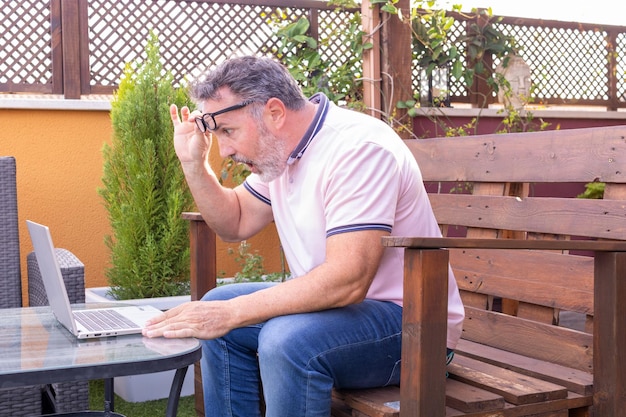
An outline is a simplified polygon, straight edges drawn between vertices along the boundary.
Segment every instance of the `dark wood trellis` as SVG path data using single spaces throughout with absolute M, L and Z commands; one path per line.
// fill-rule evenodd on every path
M 7 0 L 0 3 L 0 93 L 29 93 L 60 94 L 73 99 L 92 94 L 110 94 L 115 90 L 125 64 L 140 57 L 149 29 L 155 29 L 159 34 L 165 67 L 172 72 L 178 82 L 210 67 L 233 54 L 271 52 L 276 45 L 275 29 L 268 22 L 273 14 L 280 13 L 292 20 L 304 16 L 311 20 L 312 36 L 325 36 L 330 30 L 347 25 L 356 9 L 337 9 L 323 1 L 307 0 L 239 0 L 235 2 L 218 1 L 146 0 L 142 1 L 90 0 Z M 613 110 L 626 107 L 626 27 L 505 17 L 496 25 L 500 30 L 515 37 L 522 48 L 522 55 L 532 68 L 535 103 L 597 105 Z M 393 68 L 396 73 L 411 71 L 414 91 L 420 87 L 419 69 L 406 63 L 394 53 L 394 47 L 383 41 L 381 45 L 382 68 Z M 451 101 L 472 103 L 472 94 L 490 94 L 484 91 L 472 91 L 460 82 L 451 82 Z M 320 52 L 325 59 L 340 62 L 349 53 L 340 38 L 336 43 L 324 46 Z M 463 35 L 472 16 L 454 14 L 456 21 L 452 37 L 459 38 Z M 383 40 L 393 39 L 393 34 L 387 33 Z M 456 44 L 462 53 L 465 49 L 463 44 Z

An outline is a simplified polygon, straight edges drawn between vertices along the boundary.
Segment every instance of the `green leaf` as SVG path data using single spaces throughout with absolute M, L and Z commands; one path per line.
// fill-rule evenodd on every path
M 309 39 L 309 37 L 305 35 L 297 35 L 293 36 L 293 39 L 299 43 L 307 43 Z
M 394 5 L 390 4 L 387 4 L 382 7 L 381 6 L 381 11 L 391 14 L 397 15 L 398 14 L 398 10 Z
M 458 49 L 455 47 L 457 46 L 452 45 L 450 48 L 449 52 L 449 56 L 451 60 L 454 60 L 458 58 L 459 56 Z
M 305 34 L 309 30 L 310 26 L 308 19 L 302 17 L 297 21 L 293 27 L 294 31 L 295 31 L 300 34 Z
M 478 61 L 475 66 L 474 69 L 475 72 L 479 74 L 482 74 L 485 70 L 484 64 L 482 61 Z
M 412 99 L 402 102 L 404 101 L 398 101 L 396 105 L 396 107 L 400 109 L 411 108 L 415 106 L 416 105 L 416 101 Z
M 461 78 L 463 71 L 463 66 L 462 62 L 457 60 L 458 61 L 455 61 L 452 67 L 451 73 L 453 77 L 457 80 Z
M 318 45 L 318 42 L 313 38 L 312 37 L 308 37 L 306 43 L 308 48 L 315 49 L 313 50 L 317 49 Z

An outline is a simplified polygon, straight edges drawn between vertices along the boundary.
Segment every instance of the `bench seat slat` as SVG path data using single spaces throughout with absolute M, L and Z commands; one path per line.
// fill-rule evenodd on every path
M 517 405 L 505 402 L 503 408 L 492 410 L 481 410 L 465 412 L 447 404 L 445 408 L 445 417 L 516 417 L 532 415 L 537 416 L 568 416 L 567 410 L 589 406 L 592 402 L 592 396 L 582 396 L 572 392 L 567 392 L 567 398 L 544 401 L 546 402 Z M 378 410 L 382 403 L 378 404 L 368 404 L 375 409 L 362 408 L 372 397 L 364 396 L 360 390 L 350 390 L 346 391 L 334 391 L 335 399 L 333 403 L 333 417 L 353 417 L 386 416 Z M 378 395 L 376 391 L 383 391 L 385 399 L 398 401 L 400 397 L 399 387 L 386 387 L 364 391 L 369 394 Z M 344 405 L 350 404 L 359 405 L 361 409 L 352 408 L 352 414 L 347 414 Z M 394 412 L 386 417 L 399 417 L 399 410 L 394 408 Z
M 341 415 L 341 406 L 345 403 L 355 410 L 364 412 L 368 416 L 397 417 L 400 395 L 399 387 L 394 386 L 362 390 L 339 390 L 334 392 L 334 399 L 339 401 L 333 406 L 337 408 L 333 413 L 333 417 Z M 505 403 L 504 398 L 500 395 L 464 383 L 460 381 L 448 380 L 446 386 L 446 403 L 449 410 L 448 415 L 462 415 L 482 411 L 503 410 Z
M 568 367 L 527 357 L 466 340 L 461 339 L 455 351 L 465 356 L 474 358 L 510 370 L 545 380 L 565 387 L 570 391 L 574 392 L 581 395 L 592 395 L 593 391 L 593 378 L 592 374 Z
M 506 401 L 517 405 L 567 398 L 567 389 L 561 386 L 535 378 L 524 375 L 470 358 L 458 354 L 448 368 L 450 377 L 492 392 L 502 395 Z
M 499 410 L 504 408 L 505 400 L 501 395 L 485 390 L 475 386 L 466 384 L 461 381 L 452 379 L 448 379 L 446 383 L 446 404 L 450 407 L 462 411 L 466 413 L 470 412 Z
M 397 408 L 391 407 L 384 404 L 399 401 L 400 396 L 399 387 L 395 386 L 389 386 L 380 388 L 356 390 L 335 390 L 333 394 L 335 398 L 351 407 L 355 410 L 362 411 L 365 415 L 375 417 L 398 417 L 399 414 Z
M 453 414 L 448 414 L 450 410 L 446 409 L 446 417 L 460 416 L 471 417 L 518 417 L 522 416 L 543 417 L 549 416 L 568 417 L 569 415 L 568 410 L 589 406 L 592 402 L 592 398 L 588 396 L 582 396 L 568 391 L 567 399 L 562 399 L 550 400 L 545 402 L 517 405 L 506 403 L 503 410 L 495 411 L 486 411 L 471 413 L 464 413 L 457 411 Z M 587 414 L 581 414 L 582 417 Z M 580 414 L 573 414 L 577 416 Z

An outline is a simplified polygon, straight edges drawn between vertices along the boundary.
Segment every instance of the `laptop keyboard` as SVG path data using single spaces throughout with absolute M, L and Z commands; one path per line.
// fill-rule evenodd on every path
M 73 312 L 77 321 L 91 331 L 99 331 L 132 328 L 138 328 L 139 326 L 116 311 L 114 310 L 81 310 Z

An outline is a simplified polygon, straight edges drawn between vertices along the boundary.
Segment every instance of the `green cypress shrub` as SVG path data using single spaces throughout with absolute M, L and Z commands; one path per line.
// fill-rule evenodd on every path
M 111 147 L 106 143 L 103 149 L 104 162 L 103 186 L 99 191 L 108 212 L 113 234 L 105 237 L 105 242 L 111 253 L 110 265 L 106 272 L 113 296 L 118 299 L 145 298 L 186 294 L 189 290 L 189 252 L 188 223 L 181 218 L 181 213 L 192 208 L 193 202 L 173 146 L 173 129 L 169 113 L 169 105 L 175 102 L 178 106 L 191 105 L 187 90 L 182 87 L 174 88 L 172 75 L 164 70 L 160 61 L 158 36 L 152 31 L 145 46 L 146 60 L 127 64 L 118 89 L 112 102 L 111 116 L 113 131 Z

